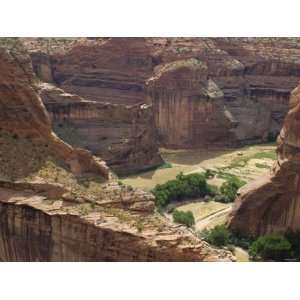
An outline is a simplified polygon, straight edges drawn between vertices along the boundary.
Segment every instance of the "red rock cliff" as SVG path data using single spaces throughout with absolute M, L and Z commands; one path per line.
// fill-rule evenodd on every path
M 289 111 L 284 121 L 284 125 L 278 138 L 278 146 L 277 150 L 278 158 L 272 176 L 260 179 L 248 185 L 241 190 L 241 195 L 236 201 L 233 213 L 232 213 L 229 225 L 232 230 L 253 235 L 259 235 L 272 232 L 282 232 L 290 230 L 299 231 L 300 229 L 300 167 L 300 125 L 300 87 L 298 86 L 292 93 L 289 107 Z
M 55 135 L 52 130 L 50 120 L 47 112 L 40 98 L 34 89 L 33 76 L 29 56 L 25 53 L 14 51 L 10 51 L 5 48 L 0 48 L 1 53 L 0 70 L 0 103 L 1 107 L 0 116 L 0 128 L 8 130 L 20 136 L 39 140 L 45 143 L 62 159 L 67 163 L 73 172 L 80 174 L 88 172 L 98 173 L 106 178 L 109 178 L 109 170 L 104 162 L 97 159 L 87 150 L 74 148 L 64 142 Z
M 296 85 L 300 77 L 300 68 L 299 59 L 300 53 L 299 40 L 284 38 L 221 38 L 217 39 L 199 38 L 120 38 L 100 39 L 89 39 L 67 40 L 57 45 L 55 38 L 42 47 L 36 40 L 32 41 L 34 67 L 37 73 L 44 81 L 56 83 L 65 90 L 79 95 L 89 100 L 122 104 L 153 103 L 154 117 L 161 144 L 170 147 L 200 147 L 204 145 L 227 145 L 234 146 L 265 141 L 273 138 L 279 133 L 287 109 L 290 92 Z M 206 73 L 192 70 L 191 66 L 181 67 L 179 66 L 195 60 L 207 68 Z M 222 92 L 224 97 L 210 97 L 203 91 L 206 84 Z M 148 85 L 154 77 L 155 83 Z M 49 55 L 45 58 L 47 50 Z
M 55 136 L 51 129 L 50 120 L 43 104 L 35 89 L 29 58 L 25 52 L 5 46 L 0 48 L 0 206 L 0 261 L 203 261 L 230 260 L 234 258 L 227 252 L 214 249 L 181 226 L 173 224 L 154 211 L 153 195 L 118 184 L 112 177 L 107 181 L 102 178 L 107 177 L 109 170 L 86 150 L 75 149 Z

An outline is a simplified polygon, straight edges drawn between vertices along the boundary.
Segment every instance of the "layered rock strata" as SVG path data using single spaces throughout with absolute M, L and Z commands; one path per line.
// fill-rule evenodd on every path
M 50 118 L 37 92 L 36 84 L 33 80 L 29 57 L 17 49 L 10 50 L 6 47 L 0 47 L 0 54 L 0 187 L 0 261 L 203 261 L 230 260 L 234 259 L 230 253 L 212 248 L 206 243 L 197 238 L 185 228 L 171 223 L 154 211 L 153 195 L 123 185 L 112 178 L 104 162 L 100 161 L 86 150 L 74 148 L 57 137 L 51 130 Z
M 8 130 L 15 133 L 20 136 L 37 140 L 48 145 L 70 168 L 74 173 L 80 174 L 91 172 L 100 174 L 107 179 L 109 176 L 109 170 L 104 162 L 93 156 L 89 151 L 78 148 L 74 148 L 57 137 L 52 131 L 51 126 L 50 119 L 40 98 L 37 94 L 34 88 L 33 78 L 29 56 L 19 52 L 10 51 L 5 48 L 0 48 L 1 61 L 0 62 L 0 82 L 1 86 L 0 93 L 0 129 Z
M 24 190 L 17 185 L 0 183 L 1 200 L 0 205 L 1 218 L 0 223 L 0 261 L 7 261 L 207 261 L 228 260 L 232 259 L 228 253 L 212 249 L 204 242 L 200 241 L 185 229 L 167 223 L 163 217 L 152 213 L 140 211 L 148 202 L 136 202 L 132 210 L 125 210 L 123 206 L 125 201 L 137 201 L 138 194 L 134 198 L 129 193 L 119 204 L 121 209 L 116 206 L 99 204 L 81 204 L 68 197 L 56 198 L 50 197 L 45 192 L 41 193 L 28 187 Z M 107 188 L 112 192 L 112 187 Z
M 158 136 L 154 124 L 153 114 L 151 105 L 145 104 L 125 105 L 88 101 L 76 95 L 68 93 L 49 84 L 44 84 L 40 86 L 40 94 L 52 120 L 55 132 L 72 145 L 82 147 L 103 158 L 111 169 L 119 175 L 123 175 L 137 172 L 161 165 L 163 161 L 160 156 L 158 148 Z
M 290 91 L 296 86 L 300 76 L 300 55 L 299 40 L 295 38 L 220 38 L 216 39 L 200 38 L 93 38 L 61 41 L 54 39 L 41 43 L 35 40 L 27 41 L 32 52 L 34 68 L 42 80 L 54 83 L 68 92 L 82 96 L 88 100 L 128 105 L 146 103 L 153 104 L 154 117 L 162 145 L 176 148 L 199 147 L 209 145 L 235 146 L 266 141 L 274 139 L 279 132 L 287 110 Z M 191 66 L 196 62 L 203 67 L 196 69 Z M 211 96 L 210 89 L 217 91 L 217 96 Z
M 232 230 L 245 234 L 254 235 L 260 235 L 273 232 L 300 231 L 300 201 L 299 203 L 300 184 L 299 180 L 300 176 L 300 135 L 299 131 L 300 105 L 300 87 L 298 86 L 292 93 L 289 109 L 284 125 L 278 138 L 278 146 L 277 151 L 278 157 L 276 165 L 271 176 L 258 179 L 241 190 L 241 195 L 236 201 L 234 209 L 229 222 L 229 225 Z

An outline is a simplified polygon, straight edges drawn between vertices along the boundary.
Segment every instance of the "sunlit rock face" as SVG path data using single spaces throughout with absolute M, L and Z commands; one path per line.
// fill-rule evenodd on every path
M 145 105 L 145 80 L 150 76 L 152 69 L 152 58 L 145 39 L 123 39 L 83 39 L 78 42 L 67 41 L 67 51 L 60 43 L 56 48 L 54 39 L 49 46 L 55 48 L 51 56 L 39 41 L 33 40 L 33 45 L 27 45 L 31 52 L 32 63 L 37 75 L 43 82 L 52 83 L 52 85 L 41 85 L 41 96 L 55 124 L 64 128 L 66 127 L 76 132 L 81 146 L 104 158 L 113 171 L 120 175 L 133 173 L 158 166 L 163 163 L 159 153 L 158 133 L 155 125 L 153 111 L 150 104 Z M 73 140 L 68 141 L 74 146 Z
M 34 39 L 26 42 L 32 54 L 34 68 L 41 79 L 47 82 L 53 82 L 66 91 L 80 96 L 88 100 L 115 104 L 130 105 L 147 103 L 153 105 L 154 118 L 161 145 L 176 148 L 200 147 L 209 145 L 236 146 L 273 140 L 279 132 L 287 110 L 290 91 L 296 86 L 300 76 L 299 41 L 295 38 L 213 38 L 98 38 L 90 39 L 83 38 L 79 39 L 68 39 L 64 42 L 54 39 L 44 45 Z M 143 161 L 147 165 L 148 158 Z
M 29 57 L 21 44 L 19 50 L 14 47 L 13 51 L 5 44 L 0 44 L 0 208 L 0 261 L 225 261 L 235 260 L 228 251 L 212 249 L 206 242 L 199 239 L 184 227 L 171 223 L 155 211 L 153 195 L 121 184 L 114 178 L 105 163 L 85 149 L 73 147 L 57 137 L 51 129 L 51 120 L 39 95 L 40 89 L 33 75 Z M 82 113 L 87 117 L 92 117 L 96 113 L 92 110 Z M 57 92 L 62 98 L 67 95 Z M 74 111 L 75 116 L 80 112 Z
M 284 125 L 278 138 L 278 146 L 277 151 L 278 157 L 276 165 L 271 176 L 259 179 L 257 181 L 246 186 L 241 191 L 241 195 L 236 201 L 234 209 L 229 224 L 230 228 L 234 231 L 248 234 L 257 235 L 273 232 L 282 232 L 290 230 L 300 231 L 300 204 L 299 200 L 300 192 L 300 149 L 299 145 L 300 135 L 299 131 L 300 105 L 300 90 L 299 85 L 292 93 L 289 107 L 289 111 L 284 122 Z
M 236 146 L 261 142 L 273 139 L 280 131 L 287 109 L 290 92 L 297 84 L 300 74 L 300 66 L 298 41 L 294 39 L 278 39 L 274 41 L 270 39 L 224 39 L 178 38 L 176 39 L 158 39 L 164 46 L 160 53 L 160 65 L 154 67 L 154 73 L 159 73 L 159 77 L 154 75 L 156 82 L 150 92 L 155 114 L 156 122 L 160 135 L 162 144 L 174 147 L 197 147 L 205 145 L 225 145 Z M 195 77 L 195 70 L 187 72 L 187 68 L 191 68 L 191 64 L 187 64 L 192 58 L 203 66 L 201 76 Z M 212 96 L 208 92 L 205 97 L 202 88 L 206 86 L 206 90 L 213 89 L 222 92 Z

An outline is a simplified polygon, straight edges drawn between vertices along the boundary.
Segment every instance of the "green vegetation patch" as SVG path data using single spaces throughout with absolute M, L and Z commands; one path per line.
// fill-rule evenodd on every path
M 219 190 L 217 186 L 208 184 L 206 180 L 208 173 L 199 173 L 184 175 L 181 172 L 174 180 L 170 180 L 163 184 L 159 184 L 151 191 L 155 197 L 156 206 L 160 209 L 164 208 L 172 202 L 179 202 L 188 199 L 193 199 L 201 197 L 205 197 L 204 199 L 205 201 L 214 200 L 218 202 L 226 203 L 233 202 L 237 195 L 237 190 L 247 182 L 241 180 L 236 176 L 231 174 L 226 176 L 222 173 L 226 179 L 226 182 L 223 183 Z M 215 175 L 213 173 L 209 174 L 210 178 Z
M 238 192 L 239 188 L 246 184 L 246 182 L 242 180 L 241 180 L 237 177 L 235 178 L 233 178 L 229 179 L 221 185 L 220 189 L 220 193 L 221 197 L 219 199 L 220 202 L 229 203 L 234 201 L 237 195 L 237 190 Z
M 242 168 L 247 166 L 248 162 L 252 159 L 269 159 L 274 160 L 276 159 L 276 155 L 275 151 L 271 150 L 266 151 L 258 152 L 257 153 L 249 155 L 243 156 L 239 156 L 233 159 L 229 165 L 221 169 L 229 169 Z
M 204 174 L 194 174 L 184 175 L 181 173 L 173 180 L 167 181 L 166 183 L 157 185 L 152 191 L 152 192 L 155 197 L 155 202 L 157 207 L 162 208 L 168 205 L 172 201 L 181 201 L 179 200 L 194 198 L 199 197 L 203 197 L 208 194 L 209 191 Z
M 179 223 L 188 226 L 186 227 L 191 227 L 195 224 L 195 220 L 192 212 L 190 211 L 185 212 L 183 211 L 174 210 L 173 215 L 173 220 L 175 223 Z
M 271 260 L 280 261 L 286 259 L 291 258 L 293 253 L 292 250 L 292 245 L 284 235 L 276 233 L 268 235 L 259 237 L 256 241 L 252 243 L 249 252 L 250 256 L 256 259 Z
M 229 244 L 231 235 L 229 231 L 225 226 L 226 225 L 218 225 L 213 228 L 209 230 L 204 230 L 200 233 L 200 237 L 202 238 L 209 243 L 218 247 L 225 246 L 226 246 Z

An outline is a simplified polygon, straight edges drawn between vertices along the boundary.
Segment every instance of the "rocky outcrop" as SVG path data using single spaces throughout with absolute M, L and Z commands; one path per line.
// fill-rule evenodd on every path
M 269 39 L 213 39 L 176 38 L 156 40 L 162 49 L 159 54 L 160 60 L 160 65 L 154 68 L 169 71 L 167 66 L 171 64 L 177 66 L 177 70 L 173 71 L 174 75 L 166 82 L 166 76 L 161 76 L 157 80 L 163 84 L 155 83 L 159 88 L 150 89 L 157 123 L 162 143 L 167 146 L 178 147 L 198 147 L 202 145 L 224 145 L 237 146 L 245 144 L 261 142 L 273 139 L 279 133 L 287 109 L 290 92 L 296 85 L 299 79 L 300 66 L 299 61 L 300 50 L 297 45 L 297 40 L 289 39 L 277 39 L 273 42 Z M 199 81 L 195 81 L 194 71 L 187 74 L 184 68 L 179 69 L 181 62 L 190 60 L 195 59 L 207 67 L 206 78 L 202 76 L 202 84 L 208 79 L 214 83 L 215 88 L 223 92 L 223 97 L 218 101 L 212 101 L 212 108 L 208 110 L 205 97 L 199 97 L 195 104 L 195 97 L 190 95 L 201 95 L 202 86 Z M 184 113 L 179 117 L 175 110 L 179 106 Z M 182 121 L 182 126 L 178 124 L 178 120 Z M 172 94 L 170 95 L 170 86 L 172 86 Z M 203 111 L 202 115 L 196 111 Z M 178 137 L 175 141 L 176 132 Z
M 248 185 L 241 190 L 241 195 L 236 201 L 235 206 L 229 224 L 230 228 L 234 231 L 252 235 L 260 235 L 272 232 L 283 232 L 291 230 L 296 231 L 300 230 L 300 165 L 300 134 L 299 130 L 300 106 L 300 87 L 298 86 L 292 93 L 289 109 L 283 128 L 278 138 L 278 146 L 277 151 L 278 157 L 276 165 L 271 176 L 259 179 L 255 182 Z
M 153 114 L 151 105 L 144 104 L 128 105 L 115 104 L 92 101 L 88 101 L 76 95 L 68 93 L 49 84 L 42 84 L 40 87 L 40 94 L 52 120 L 54 131 L 66 141 L 75 146 L 79 146 L 89 150 L 94 154 L 103 158 L 111 169 L 119 175 L 128 174 L 161 165 L 163 161 L 160 156 L 158 148 L 158 139 L 157 132 L 155 128 Z
M 145 39 L 118 39 L 84 39 L 78 41 L 66 51 L 60 43 L 57 48 L 61 51 L 53 51 L 54 41 L 50 40 L 45 50 L 44 44 L 37 40 L 26 40 L 27 46 L 31 51 L 32 63 L 36 74 L 44 82 L 52 82 L 57 86 L 42 85 L 41 96 L 56 125 L 73 130 L 77 134 L 82 146 L 90 150 L 93 154 L 101 156 L 117 174 L 122 175 L 140 171 L 155 167 L 163 163 L 158 148 L 158 136 L 154 121 L 153 111 L 151 105 L 145 105 L 145 81 L 152 69 L 152 61 Z M 73 140 L 67 140 L 72 144 Z
M 53 133 L 47 112 L 41 100 L 34 89 L 33 76 L 29 56 L 19 51 L 10 51 L 5 48 L 0 48 L 0 54 L 1 58 L 0 65 L 0 104 L 1 108 L 0 113 L 0 129 L 4 129 L 15 133 L 16 135 L 37 140 L 48 145 L 56 155 L 68 165 L 74 173 L 81 174 L 89 172 L 98 173 L 107 179 L 109 176 L 109 170 L 104 161 L 95 158 L 89 151 L 72 147 L 61 140 Z
M 279 132 L 287 110 L 290 91 L 296 86 L 300 76 L 300 49 L 296 38 L 177 38 L 95 38 L 60 41 L 56 39 L 50 40 L 45 44 L 35 40 L 30 40 L 34 68 L 39 76 L 45 81 L 50 81 L 49 69 L 54 83 L 66 91 L 80 96 L 91 101 L 128 105 L 147 103 L 153 105 L 154 117 L 161 144 L 167 147 L 184 148 L 210 145 L 233 146 L 262 142 L 274 139 Z M 201 70 L 193 68 L 193 64 L 201 65 Z M 48 52 L 48 61 L 43 57 Z M 51 69 L 47 62 L 51 61 Z M 217 96 L 211 96 L 217 91 Z
M 57 137 L 51 130 L 50 119 L 42 102 L 37 93 L 38 89 L 33 79 L 30 61 L 26 53 L 14 48 L 10 50 L 7 46 L 0 48 L 0 166 L 0 261 L 198 261 L 235 260 L 230 253 L 212 248 L 206 243 L 196 237 L 184 227 L 172 224 L 154 210 L 154 202 L 151 194 L 124 186 L 111 177 L 105 163 L 92 156 L 89 151 L 79 148 L 74 148 Z M 84 102 L 78 101 L 80 105 Z
M 20 191 L 11 185 L 7 187 L 1 183 L 0 188 L 1 199 L 0 206 L 1 217 L 0 224 L 0 261 L 7 261 L 200 261 L 212 261 L 233 259 L 227 252 L 212 249 L 204 242 L 200 241 L 185 229 L 168 223 L 161 216 L 152 214 L 139 214 L 133 211 L 96 205 L 93 209 L 85 204 L 79 204 L 70 200 L 53 199 L 30 189 Z
M 147 81 L 149 98 L 149 102 L 153 103 L 155 119 L 157 125 L 159 129 L 161 144 L 167 147 L 199 147 L 213 144 L 216 145 L 228 145 L 232 142 L 231 137 L 228 133 L 236 125 L 229 112 L 224 107 L 224 97 L 223 93 L 212 79 L 209 79 L 207 65 L 196 59 L 192 58 L 186 60 L 171 62 L 158 67 L 154 75 Z
M 52 65 L 53 78 L 56 84 L 68 92 L 79 95 L 89 100 L 101 102 L 107 102 L 115 104 L 129 104 L 144 103 L 145 87 L 145 80 L 150 76 L 152 69 L 152 59 L 148 45 L 147 40 L 143 38 L 116 38 L 114 39 L 97 39 L 93 40 L 89 39 L 84 40 L 77 43 L 66 52 L 60 53 L 55 53 L 50 57 Z M 35 51 L 32 55 L 34 65 L 38 66 L 40 64 L 35 64 L 35 57 L 41 54 Z

